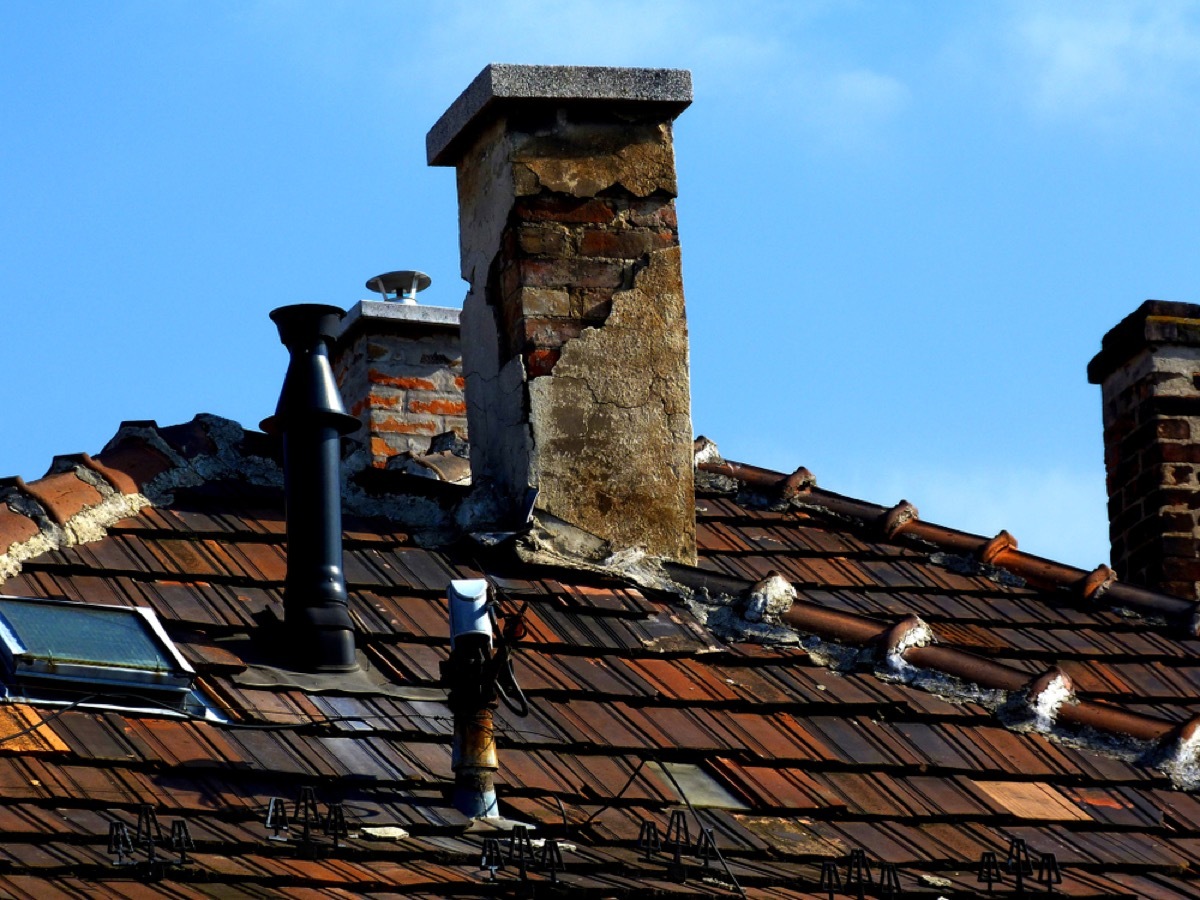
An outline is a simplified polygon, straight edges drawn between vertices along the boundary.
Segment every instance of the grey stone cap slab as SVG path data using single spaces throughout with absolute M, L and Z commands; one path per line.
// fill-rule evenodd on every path
M 355 304 L 342 319 L 338 339 L 342 339 L 353 330 L 374 325 L 388 328 L 403 327 L 412 327 L 425 330 L 458 329 L 461 310 L 454 308 L 407 304 L 391 301 L 362 300 Z
M 1098 384 L 1136 355 L 1150 347 L 1167 346 L 1200 347 L 1200 305 L 1174 301 L 1148 300 L 1127 316 L 1103 337 L 1100 351 L 1089 363 L 1087 371 L 1090 384 Z
M 692 99 L 691 72 L 680 69 L 515 65 L 493 63 L 487 66 L 451 105 L 426 136 L 427 158 L 429 165 L 453 165 L 455 160 L 450 150 L 459 137 L 498 105 L 549 100 L 562 101 L 634 103 L 645 105 L 661 105 L 672 118 L 689 105 Z

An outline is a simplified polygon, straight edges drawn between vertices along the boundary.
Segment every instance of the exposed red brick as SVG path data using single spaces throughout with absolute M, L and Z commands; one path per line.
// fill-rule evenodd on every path
M 426 413 L 437 415 L 461 416 L 466 414 L 466 404 L 462 401 L 436 398 L 431 400 L 411 399 L 408 404 L 409 411 L 415 413 Z
M 580 253 L 587 256 L 632 259 L 640 257 L 647 253 L 673 246 L 678 243 L 676 235 L 669 231 L 651 231 L 647 230 L 625 231 L 589 230 L 584 233 L 580 240 Z
M 404 404 L 404 394 L 386 394 L 375 392 L 371 392 L 366 399 L 365 408 L 401 409 Z
M 563 256 L 572 252 L 570 235 L 563 227 L 556 225 L 522 225 L 518 232 L 518 242 L 520 250 L 527 254 L 549 256 Z
M 553 349 L 536 349 L 527 354 L 525 360 L 527 377 L 534 378 L 551 374 L 560 356 L 560 351 Z
M 517 203 L 517 212 L 520 217 L 532 221 L 549 221 L 573 224 L 599 224 L 613 221 L 616 215 L 614 207 L 606 200 L 599 198 L 582 199 L 553 194 L 544 194 L 536 197 L 523 199 Z
M 370 439 L 370 445 L 373 458 L 373 465 L 377 467 L 385 467 L 388 458 L 395 455 L 398 451 L 390 446 L 385 439 L 376 435 L 372 435 Z
M 368 380 L 372 383 L 386 385 L 400 389 L 413 390 L 437 390 L 436 385 L 429 380 L 411 376 L 391 376 L 371 368 L 368 372 Z
M 1200 445 L 1179 443 L 1181 444 L 1165 444 L 1160 447 L 1161 457 L 1164 462 L 1200 463 Z
M 524 259 L 519 264 L 520 284 L 537 287 L 617 288 L 624 282 L 627 264 L 620 260 L 579 258 L 564 259 Z

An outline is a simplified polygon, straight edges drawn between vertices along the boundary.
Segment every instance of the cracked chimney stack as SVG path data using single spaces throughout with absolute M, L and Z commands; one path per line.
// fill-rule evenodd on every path
M 1101 352 L 1088 365 L 1089 382 L 1102 385 L 1104 440 L 1113 566 L 1122 580 L 1154 588 L 1190 600 L 1200 599 L 1200 305 L 1150 300 L 1104 335 Z
M 487 485 L 510 515 L 520 509 L 531 487 L 539 489 L 537 507 L 608 540 L 614 549 L 640 547 L 653 554 L 690 563 L 695 561 L 694 499 L 687 336 L 674 199 L 677 193 L 671 122 L 691 101 L 690 73 L 678 70 L 491 65 L 485 68 L 428 133 L 429 164 L 457 168 L 462 276 L 471 284 L 461 317 L 473 482 Z

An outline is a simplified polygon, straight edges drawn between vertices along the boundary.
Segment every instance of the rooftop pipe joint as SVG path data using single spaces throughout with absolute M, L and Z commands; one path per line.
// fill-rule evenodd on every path
M 276 308 L 270 314 L 291 357 L 275 414 L 260 423 L 265 432 L 283 437 L 287 548 L 287 569 L 284 591 L 285 626 L 290 656 L 296 668 L 318 672 L 346 672 L 356 670 L 354 628 L 349 616 L 343 566 L 341 513 L 340 438 L 358 429 L 360 422 L 345 412 L 329 360 L 330 347 L 344 313 L 339 307 L 317 304 L 300 304 Z
M 468 817 L 496 817 L 498 813 L 494 776 L 499 767 L 496 752 L 492 711 L 497 703 L 493 631 L 488 609 L 488 585 L 485 580 L 452 580 L 448 590 L 450 612 L 451 656 L 442 666 L 443 679 L 449 687 L 448 703 L 454 715 L 454 732 L 452 748 L 452 767 L 455 774 L 454 806 Z

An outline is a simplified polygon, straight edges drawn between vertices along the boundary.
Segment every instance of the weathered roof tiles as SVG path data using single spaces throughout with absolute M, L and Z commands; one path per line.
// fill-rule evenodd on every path
M 1190 870 L 1200 845 L 1200 802 L 1172 786 L 1193 780 L 1198 641 L 1168 623 L 1120 614 L 1072 590 L 1005 575 L 1012 549 L 985 564 L 969 558 L 988 539 L 956 536 L 955 552 L 873 524 L 883 506 L 821 508 L 827 494 L 810 485 L 786 503 L 743 480 L 703 490 L 698 499 L 700 568 L 668 567 L 678 586 L 685 570 L 718 606 L 739 614 L 759 586 L 759 623 L 794 635 L 787 645 L 743 643 L 739 632 L 705 636 L 675 594 L 594 572 L 520 562 L 503 551 L 461 545 L 419 548 L 398 519 L 349 514 L 346 541 L 351 610 L 374 682 L 348 691 L 266 678 L 254 637 L 280 606 L 283 574 L 282 493 L 262 437 L 204 418 L 176 430 L 137 425 L 96 459 L 129 475 L 155 501 L 108 523 L 97 541 L 66 540 L 22 557 L 3 592 L 153 606 L 230 725 L 99 710 L 17 708 L 0 735 L 0 827 L 6 837 L 0 887 L 19 897 L 94 889 L 149 896 L 429 894 L 492 895 L 525 891 L 516 860 L 491 876 L 481 864 L 484 835 L 470 835 L 449 803 L 451 725 L 438 670 L 448 651 L 443 592 L 449 578 L 490 575 L 498 591 L 501 614 L 526 613 L 515 664 L 531 713 L 496 712 L 501 810 L 562 843 L 561 889 L 604 896 L 729 896 L 735 879 L 748 896 L 815 897 L 831 863 L 845 883 L 849 851 L 863 848 L 877 881 L 882 863 L 893 865 L 906 896 L 975 896 L 980 856 L 1025 843 L 1035 866 L 1051 853 L 1071 895 L 1085 897 L 1194 896 Z M 177 819 L 187 823 L 195 845 L 185 866 L 166 865 L 149 881 L 144 848 L 119 867 L 107 851 L 114 822 L 134 829 L 142 803 L 154 804 L 166 836 Z M 271 841 L 264 819 L 271 796 L 286 799 L 291 814 L 305 786 L 315 787 L 320 816 L 340 801 L 352 831 L 336 847 L 320 828 L 306 845 L 294 818 L 284 842 Z M 676 869 L 673 850 L 640 847 L 652 822 L 661 841 L 679 810 L 691 832 Z M 728 868 L 696 852 L 697 827 L 709 828 Z M 382 472 L 391 492 L 428 480 Z M 527 860 L 526 878 L 548 887 L 552 873 Z M 1108 728 L 1070 724 L 1082 711 Z M 39 529 L 59 526 L 30 506 Z

